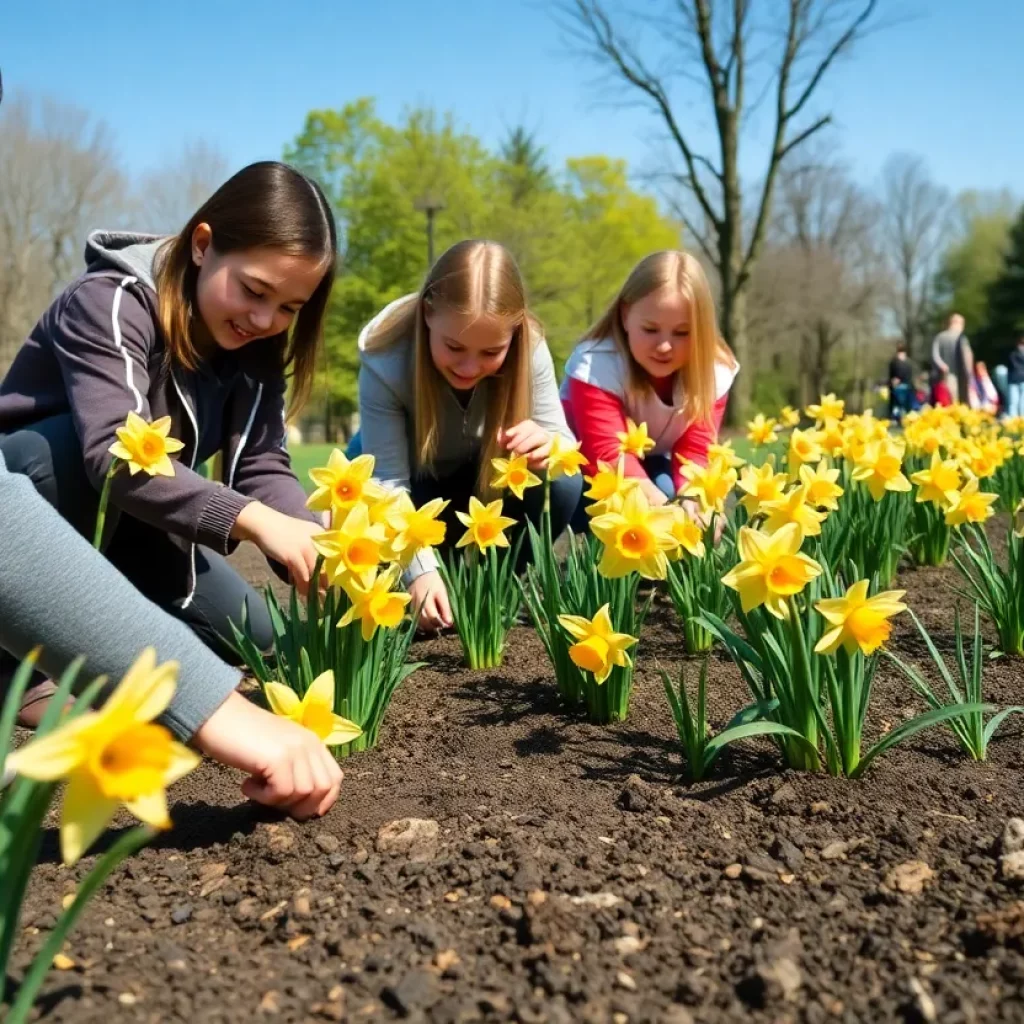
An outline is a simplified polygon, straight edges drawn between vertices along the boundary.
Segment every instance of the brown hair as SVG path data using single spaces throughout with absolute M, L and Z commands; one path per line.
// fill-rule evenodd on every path
M 160 324 L 163 330 L 170 364 L 194 370 L 200 361 L 194 335 L 196 285 L 199 268 L 193 263 L 191 250 L 194 231 L 201 223 L 210 225 L 214 250 L 221 254 L 264 247 L 323 261 L 323 280 L 295 317 L 291 330 L 270 341 L 280 342 L 281 370 L 292 378 L 292 394 L 288 416 L 293 417 L 306 402 L 313 384 L 328 299 L 334 280 L 337 257 L 337 237 L 334 219 L 322 190 L 314 181 L 283 162 L 266 161 L 250 164 L 228 179 L 192 216 L 182 230 L 161 248 L 155 275 Z
M 492 375 L 495 385 L 488 396 L 478 493 L 486 493 L 491 472 L 490 460 L 501 453 L 497 438 L 499 428 L 508 428 L 529 417 L 532 407 L 532 351 L 541 334 L 539 324 L 528 310 L 524 281 L 512 254 L 500 244 L 491 241 L 467 240 L 455 244 L 437 259 L 418 293 L 398 302 L 381 321 L 373 325 L 364 345 L 367 351 L 379 350 L 410 338 L 414 347 L 415 447 L 418 467 L 430 469 L 436 456 L 439 409 L 447 384 L 431 358 L 426 310 L 443 306 L 463 315 L 493 318 L 512 330 L 512 339 L 499 373 Z
M 626 384 L 635 395 L 652 390 L 650 379 L 632 355 L 622 316 L 623 305 L 630 305 L 665 287 L 677 287 L 690 304 L 690 354 L 675 383 L 676 402 L 683 402 L 687 417 L 692 421 L 711 421 L 715 399 L 715 363 L 720 362 L 731 368 L 737 366 L 734 357 L 718 330 L 713 296 L 704 270 L 695 258 L 679 250 L 664 250 L 645 256 L 632 270 L 613 302 L 581 340 L 613 339 L 627 363 L 629 378 Z

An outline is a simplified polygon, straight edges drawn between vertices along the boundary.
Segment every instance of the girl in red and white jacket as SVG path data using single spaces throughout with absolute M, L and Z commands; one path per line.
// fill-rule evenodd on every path
M 643 461 L 627 454 L 624 473 L 637 479 L 652 505 L 662 505 L 675 496 L 686 481 L 683 460 L 706 465 L 709 447 L 716 439 L 724 414 L 729 390 L 740 367 L 718 331 L 714 302 L 706 275 L 697 260 L 682 251 L 661 251 L 647 256 L 633 269 L 612 304 L 577 345 L 566 364 L 561 394 L 569 423 L 593 468 L 598 460 L 613 464 L 619 459 L 619 433 L 627 431 L 626 419 L 645 424 L 656 445 Z

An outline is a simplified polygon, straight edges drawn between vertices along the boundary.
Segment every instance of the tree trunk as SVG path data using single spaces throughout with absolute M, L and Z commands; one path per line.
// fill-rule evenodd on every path
M 745 288 L 737 288 L 723 281 L 722 310 L 722 333 L 740 365 L 740 371 L 732 387 L 727 408 L 727 425 L 734 426 L 743 425 L 748 420 L 753 390 L 752 368 L 748 358 L 749 351 L 747 332 L 747 297 Z

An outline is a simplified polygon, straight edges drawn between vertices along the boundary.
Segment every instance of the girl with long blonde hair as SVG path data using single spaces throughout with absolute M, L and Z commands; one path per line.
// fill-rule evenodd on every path
M 685 252 L 670 250 L 649 254 L 634 267 L 608 309 L 585 334 L 568 359 L 561 395 L 570 425 L 580 439 L 583 452 L 592 464 L 599 460 L 615 464 L 619 455 L 619 433 L 625 432 L 627 419 L 646 424 L 655 448 L 643 459 L 627 454 L 624 472 L 637 480 L 651 503 L 659 506 L 674 497 L 685 484 L 685 461 L 706 465 L 709 445 L 715 442 L 738 365 L 718 330 L 714 301 L 706 275 L 698 261 Z
M 487 495 L 491 458 L 508 452 L 526 457 L 532 469 L 544 468 L 554 434 L 574 442 L 561 407 L 552 359 L 536 319 L 530 314 L 522 276 L 509 250 L 494 242 L 468 239 L 447 249 L 430 270 L 419 292 L 392 302 L 365 327 L 360 336 L 359 404 L 362 427 L 349 452 L 374 455 L 378 477 L 384 485 L 409 491 L 416 505 L 438 497 L 447 499 L 448 542 L 457 540 L 462 531 L 454 512 L 466 510 L 470 495 Z M 430 630 L 451 624 L 450 604 L 432 551 L 421 553 L 406 572 L 405 583 L 421 611 L 420 626 Z M 557 535 L 567 523 L 581 495 L 580 478 L 552 481 L 552 523 Z M 541 488 L 533 488 L 521 502 L 506 494 L 507 514 L 539 521 L 542 502 Z

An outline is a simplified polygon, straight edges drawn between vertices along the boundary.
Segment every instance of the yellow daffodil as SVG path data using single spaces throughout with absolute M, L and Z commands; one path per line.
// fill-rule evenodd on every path
M 682 556 L 684 552 L 699 559 L 705 556 L 704 531 L 701 525 L 682 506 L 673 504 L 668 506 L 673 514 L 671 533 L 678 547 L 668 555 L 671 560 L 676 560 Z
M 474 497 L 470 497 L 468 514 L 460 511 L 456 512 L 458 519 L 467 527 L 467 531 L 457 543 L 456 547 L 464 547 L 474 543 L 480 551 L 493 547 L 509 547 L 509 541 L 504 531 L 515 524 L 516 520 L 501 514 L 503 502 L 499 499 L 485 505 Z
M 129 412 L 124 426 L 117 428 L 116 433 L 118 440 L 107 450 L 116 458 L 127 463 L 130 474 L 134 476 L 141 471 L 151 476 L 174 476 L 174 466 L 168 455 L 179 452 L 184 446 L 183 442 L 168 436 L 171 424 L 170 416 L 164 416 L 150 423 L 134 412 Z
M 780 498 L 761 504 L 759 512 L 767 516 L 762 528 L 765 533 L 773 534 L 788 524 L 795 524 L 804 536 L 818 536 L 821 532 L 821 524 L 827 516 L 808 503 L 809 485 L 805 483 L 794 487 Z
M 520 455 L 507 458 L 495 458 L 491 461 L 495 474 L 491 481 L 491 487 L 497 490 L 510 490 L 518 500 L 522 500 L 526 489 L 541 484 L 541 479 L 529 470 L 527 456 Z
M 826 632 L 815 647 L 816 653 L 833 654 L 841 645 L 851 654 L 859 650 L 865 655 L 870 655 L 885 643 L 891 634 L 892 624 L 888 620 L 908 608 L 900 601 L 906 592 L 902 590 L 885 591 L 872 597 L 868 596 L 869 581 L 862 580 L 853 584 L 842 598 L 823 599 L 814 606 L 833 628 Z
M 340 582 L 347 574 L 360 575 L 375 569 L 381 560 L 387 545 L 387 533 L 383 523 L 371 523 L 368 507 L 363 503 L 357 503 L 348 510 L 333 529 L 313 537 L 314 549 L 325 558 L 324 570 L 332 583 Z
M 904 448 L 898 443 L 888 438 L 884 440 L 873 440 L 867 443 L 856 462 L 852 475 L 853 479 L 866 485 L 874 500 L 879 502 L 887 491 L 904 492 L 912 490 L 910 482 L 902 471 Z
M 389 531 L 389 552 L 404 568 L 422 550 L 439 546 L 444 542 L 447 526 L 439 517 L 449 503 L 447 499 L 436 498 L 429 501 L 417 510 L 406 494 L 406 501 L 387 518 L 386 525 Z
M 806 410 L 808 416 L 820 424 L 831 419 L 837 421 L 843 418 L 845 407 L 845 402 L 832 393 L 820 397 L 818 404 L 809 405 Z
M 347 626 L 358 618 L 361 623 L 362 639 L 367 642 L 372 638 L 378 627 L 395 628 L 402 622 L 411 599 L 410 594 L 393 590 L 402 567 L 394 563 L 381 573 L 373 570 L 362 576 L 350 576 L 343 581 L 342 586 L 352 603 L 339 622 L 339 626 Z
M 747 439 L 756 447 L 774 444 L 778 439 L 777 429 L 778 421 L 773 418 L 766 418 L 762 413 L 758 413 L 753 419 L 747 423 Z
M 593 476 L 584 476 L 584 480 L 590 485 L 590 489 L 583 494 L 591 502 L 586 508 L 587 514 L 593 517 L 611 511 L 620 509 L 624 498 L 627 493 L 638 486 L 639 481 L 635 478 L 625 476 L 625 461 L 620 457 L 615 467 L 598 460 L 597 469 Z
M 788 477 L 782 473 L 776 473 L 773 465 L 769 462 L 757 467 L 748 464 L 739 474 L 738 489 L 744 492 L 743 497 L 739 499 L 751 518 L 757 515 L 761 504 L 781 498 L 785 492 Z
M 637 638 L 613 630 L 608 604 L 604 604 L 591 621 L 582 616 L 562 615 L 558 617 L 559 624 L 578 642 L 569 648 L 570 659 L 581 669 L 592 674 L 596 683 L 604 683 L 615 666 L 629 667 L 631 662 L 626 650 L 637 643 Z
M 787 405 L 780 410 L 779 419 L 782 427 L 786 429 L 797 427 L 799 425 L 801 418 L 799 411 L 792 407 Z
M 155 650 L 145 649 L 100 710 L 86 712 L 8 755 L 6 769 L 30 779 L 48 782 L 66 778 L 68 782 L 61 809 L 60 838 L 64 863 L 74 864 L 104 830 L 122 804 L 141 821 L 160 829 L 170 828 L 165 788 L 199 765 L 199 756 L 173 739 L 168 730 L 152 721 L 166 710 L 175 691 L 178 666 L 174 661 L 158 665 Z
M 838 509 L 838 500 L 844 493 L 844 489 L 838 485 L 839 469 L 829 466 L 824 460 L 814 467 L 804 465 L 800 468 L 800 482 L 808 487 L 806 500 L 812 507 L 833 510 Z
M 329 747 L 349 743 L 362 735 L 362 729 L 354 723 L 334 713 L 335 683 L 333 671 L 328 670 L 315 678 L 301 700 L 292 689 L 275 681 L 264 684 L 264 692 L 269 706 L 275 714 L 288 719 L 311 731 Z
M 626 420 L 626 432 L 618 432 L 616 435 L 620 443 L 620 454 L 634 456 L 642 460 L 656 445 L 655 440 L 649 437 L 646 423 L 637 424 L 631 419 Z
M 801 592 L 810 581 L 819 576 L 822 570 L 817 562 L 799 551 L 804 538 L 799 526 L 791 523 L 769 536 L 746 526 L 741 529 L 738 538 L 740 562 L 722 578 L 722 582 L 739 593 L 743 611 L 748 612 L 762 604 L 770 614 L 781 619 L 789 618 L 788 600 Z
M 952 493 L 958 492 L 961 482 L 960 474 L 955 460 L 942 460 L 937 450 L 933 451 L 929 468 L 916 472 L 911 476 L 911 480 L 918 488 L 915 500 L 919 503 L 924 502 L 931 502 L 943 508 L 947 508 L 952 500 Z
M 333 449 L 326 466 L 310 469 L 309 476 L 316 488 L 307 500 L 307 507 L 315 511 L 345 512 L 358 502 L 379 500 L 383 493 L 382 487 L 371 479 L 376 461 L 372 455 L 361 455 L 350 461 L 340 449 Z
M 845 429 L 839 420 L 828 420 L 820 427 L 820 442 L 823 452 L 833 460 L 842 457 L 846 444 Z
M 547 473 L 549 480 L 556 480 L 563 476 L 568 477 L 573 477 L 579 474 L 588 461 L 580 450 L 580 443 L 571 444 L 560 435 L 556 433 L 552 438 L 547 464 Z
M 667 553 L 678 546 L 672 532 L 674 513 L 665 506 L 652 509 L 642 490 L 634 487 L 624 498 L 621 511 L 605 513 L 591 520 L 591 530 L 604 545 L 604 551 L 597 571 L 609 578 L 618 578 L 634 571 L 649 579 L 664 579 L 667 572 Z
M 702 512 L 724 514 L 726 500 L 737 483 L 737 471 L 720 458 L 715 458 L 704 467 L 687 460 L 680 460 L 688 480 L 682 492 L 684 496 L 697 498 Z
M 729 441 L 724 442 L 709 444 L 708 453 L 709 462 L 718 461 L 723 461 L 729 468 L 739 469 L 745 465 L 745 460 L 738 455 Z
M 800 469 L 803 465 L 816 463 L 822 458 L 821 433 L 816 430 L 796 430 L 791 433 L 787 459 L 787 464 L 791 481 L 798 478 Z
M 982 523 L 994 515 L 993 503 L 997 500 L 998 494 L 979 491 L 979 481 L 972 476 L 960 490 L 949 493 L 949 505 L 945 517 L 946 524 L 950 526 L 960 526 L 966 523 Z

